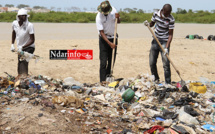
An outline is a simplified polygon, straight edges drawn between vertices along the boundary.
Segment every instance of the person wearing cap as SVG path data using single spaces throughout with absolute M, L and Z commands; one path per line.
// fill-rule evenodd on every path
M 14 43 L 16 38 L 17 44 L 18 53 L 24 51 L 33 54 L 35 50 L 35 43 L 34 45 L 35 39 L 34 32 L 34 28 L 33 24 L 28 21 L 28 17 L 31 16 L 27 14 L 27 10 L 23 9 L 20 9 L 17 14 L 16 19 L 12 24 L 12 40 L 11 51 L 14 52 L 15 50 Z M 27 76 L 28 74 L 28 63 L 26 60 L 20 61 L 20 56 L 18 56 L 18 77 L 22 76 L 20 75 Z
M 155 39 L 152 40 L 150 52 L 149 57 L 149 61 L 151 70 L 151 74 L 155 76 L 155 82 L 159 83 L 159 78 L 157 70 L 157 61 L 159 53 L 160 51 L 161 55 L 163 64 L 165 80 L 166 85 L 167 84 L 171 84 L 171 76 L 170 63 L 167 57 L 166 58 L 166 54 L 169 54 L 170 50 L 170 46 L 173 36 L 173 32 L 175 25 L 175 20 L 173 16 L 171 15 L 172 7 L 170 4 L 165 4 L 162 9 L 157 12 L 154 13 L 151 19 L 151 22 L 148 24 L 147 20 L 143 23 L 147 26 L 148 25 L 151 27 L 153 27 L 156 23 L 155 31 L 155 35 L 158 39 L 165 51 L 165 52 L 162 51 L 157 42 Z
M 104 1 L 97 7 L 98 13 L 96 17 L 96 24 L 99 35 L 99 47 L 100 53 L 99 51 L 100 65 L 100 82 L 102 82 L 106 80 L 106 76 L 110 74 L 111 72 L 111 67 L 112 53 L 112 49 L 115 48 L 115 58 L 116 56 L 116 50 L 117 52 L 116 46 L 118 42 L 116 38 L 116 44 L 113 43 L 114 39 L 115 21 L 116 17 L 118 19 L 118 23 L 120 23 L 119 15 L 114 7 L 110 5 L 109 1 Z M 114 60 L 115 62 L 115 59 Z

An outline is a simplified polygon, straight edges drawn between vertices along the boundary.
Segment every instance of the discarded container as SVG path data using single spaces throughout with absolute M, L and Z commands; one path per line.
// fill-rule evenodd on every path
M 134 91 L 130 88 L 128 89 L 123 93 L 122 97 L 125 102 L 129 102 L 133 99 L 135 95 Z
M 194 35 L 189 35 L 189 39 L 194 39 Z
M 197 93 L 205 93 L 207 91 L 207 87 L 201 83 L 190 83 L 189 86 L 189 90 L 192 91 L 196 92 Z

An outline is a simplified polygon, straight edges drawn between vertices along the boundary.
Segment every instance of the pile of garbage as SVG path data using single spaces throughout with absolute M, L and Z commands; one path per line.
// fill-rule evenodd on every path
M 207 40 L 211 41 L 215 40 L 215 36 L 213 35 L 209 35 L 207 39 Z
M 188 35 L 184 38 L 189 39 L 204 39 L 203 36 L 201 36 L 197 34 L 193 35 Z
M 98 83 L 92 84 L 79 82 L 70 77 L 63 80 L 56 79 L 46 76 L 30 76 L 27 78 L 23 78 L 15 81 L 14 77 L 10 75 L 6 77 L 0 77 L 0 101 L 1 105 L 7 106 L 12 104 L 23 103 L 23 102 L 31 104 L 34 106 L 41 105 L 57 111 L 60 106 L 60 111 L 61 113 L 73 115 L 78 114 L 88 117 L 80 120 L 85 125 L 89 127 L 89 133 L 119 133 L 126 134 L 139 133 L 150 134 L 154 133 L 165 134 L 163 133 L 171 134 L 180 133 L 184 134 L 207 133 L 215 133 L 215 113 L 214 109 L 215 105 L 215 82 L 203 78 L 198 82 L 187 81 L 187 86 L 181 87 L 180 82 L 173 82 L 171 85 L 163 83 L 154 83 L 154 76 L 143 74 L 136 77 L 137 78 L 119 79 L 111 83 Z M 103 126 L 104 122 L 112 122 L 111 126 Z

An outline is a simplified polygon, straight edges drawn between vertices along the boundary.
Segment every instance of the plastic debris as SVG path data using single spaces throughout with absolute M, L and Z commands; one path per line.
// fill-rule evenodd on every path
M 62 116 L 68 125 L 74 122 L 81 126 L 86 133 L 153 133 L 169 133 L 173 134 L 182 132 L 185 133 L 205 133 L 214 132 L 215 114 L 214 108 L 215 106 L 215 98 L 214 81 L 203 78 L 199 81 L 193 81 L 190 83 L 201 83 L 200 86 L 207 87 L 204 94 L 202 92 L 197 93 L 187 82 L 186 89 L 182 88 L 179 82 L 176 82 L 170 85 L 166 85 L 164 82 L 156 83 L 153 76 L 147 75 L 139 75 L 134 78 L 123 79 L 110 83 L 83 84 L 70 77 L 63 80 L 56 79 L 46 76 L 30 76 L 26 78 L 15 81 L 11 75 L 6 77 L 0 77 L 0 102 L 2 109 L 10 112 L 14 111 L 9 106 L 30 104 L 32 107 L 41 105 L 42 109 L 41 108 L 42 113 L 36 114 L 40 125 L 47 125 L 53 123 L 52 125 L 56 125 L 57 120 L 48 117 L 53 114 L 57 113 L 57 116 Z M 23 122 L 29 118 L 29 116 L 18 115 L 15 121 L 18 124 Z M 6 119 L 11 116 L 6 115 L 5 122 L 10 122 L 11 120 Z M 3 121 L 4 132 L 8 126 Z M 13 128 L 8 128 L 7 131 L 13 131 Z M 26 108 L 25 111 L 29 110 L 31 108 Z M 45 113 L 47 109 L 49 114 Z M 192 88 L 192 90 L 186 90 Z

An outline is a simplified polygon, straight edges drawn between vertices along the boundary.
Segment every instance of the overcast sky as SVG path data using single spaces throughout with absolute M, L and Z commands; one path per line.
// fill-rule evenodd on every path
M 215 0 L 109 0 L 112 6 L 113 6 L 119 10 L 121 9 L 119 8 L 135 8 L 142 9 L 148 12 L 151 11 L 156 8 L 162 8 L 163 5 L 167 3 L 171 4 L 173 8 L 173 12 L 177 12 L 177 8 L 187 9 L 186 10 L 190 9 L 197 10 L 206 10 L 210 11 L 214 9 L 215 9 Z M 31 6 L 29 7 L 38 6 L 42 6 L 46 7 L 50 9 L 51 7 L 60 8 L 63 10 L 66 8 L 71 7 L 78 7 L 82 9 L 87 8 L 88 10 L 92 10 L 92 8 L 96 9 L 97 7 L 103 0 L 0 0 L 0 4 L 3 6 L 6 4 L 12 4 L 16 6 L 19 4 L 25 4 Z

